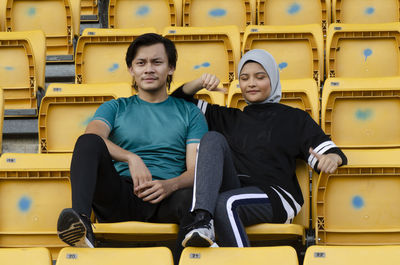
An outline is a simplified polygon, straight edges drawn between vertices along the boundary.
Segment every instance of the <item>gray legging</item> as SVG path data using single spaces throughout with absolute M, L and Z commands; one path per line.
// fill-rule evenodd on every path
M 230 148 L 224 136 L 217 132 L 208 132 L 201 140 L 197 156 L 193 197 L 192 211 L 199 209 L 206 210 L 212 214 L 214 219 L 218 245 L 225 247 L 245 247 L 250 246 L 244 227 L 247 226 L 260 223 L 271 222 L 273 218 L 272 207 L 268 197 L 260 188 L 253 186 L 242 187 L 233 162 Z

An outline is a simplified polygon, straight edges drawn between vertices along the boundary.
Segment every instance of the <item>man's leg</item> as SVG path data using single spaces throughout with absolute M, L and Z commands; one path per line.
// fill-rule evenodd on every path
M 72 209 L 64 209 L 60 215 L 58 222 L 58 233 L 60 238 L 65 242 L 73 246 L 90 247 L 94 246 L 94 236 L 91 228 L 90 217 L 92 209 L 92 204 L 97 217 L 101 221 L 111 221 L 128 220 L 133 218 L 129 206 L 133 200 L 132 191 L 129 187 L 129 183 L 123 180 L 116 171 L 113 165 L 111 157 L 105 144 L 102 138 L 93 134 L 86 134 L 79 137 L 75 146 L 71 164 Z
M 235 169 L 229 146 L 224 136 L 217 132 L 208 132 L 202 137 L 199 147 L 196 164 L 193 198 L 192 207 L 191 211 L 194 212 L 195 219 L 184 239 L 182 243 L 185 246 L 201 246 L 205 247 L 213 244 L 215 240 L 213 222 L 212 217 L 214 214 L 217 201 L 220 192 L 240 187 L 240 182 Z
M 267 195 L 260 188 L 251 186 L 252 187 L 244 187 L 232 190 L 230 190 L 220 194 L 214 216 L 216 233 L 218 238 L 218 245 L 224 247 L 246 247 L 250 246 L 248 238 L 245 230 L 245 226 L 249 226 L 254 224 L 271 222 L 273 218 L 272 206 Z
M 190 209 L 192 197 L 192 188 L 187 188 L 178 190 L 173 193 L 168 197 L 159 203 L 159 207 L 157 213 L 151 221 L 151 222 L 174 223 L 179 224 L 179 230 L 175 250 L 173 251 L 174 261 L 175 264 L 178 264 L 181 253 L 183 249 L 182 244 L 183 239 L 187 231 L 186 228 L 189 224 L 193 222 L 194 218 L 190 213 Z

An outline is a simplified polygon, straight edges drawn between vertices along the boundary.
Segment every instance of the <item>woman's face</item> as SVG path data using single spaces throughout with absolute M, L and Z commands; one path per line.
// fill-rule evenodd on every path
M 269 77 L 267 73 L 264 69 L 259 63 L 253 62 L 247 62 L 243 67 L 240 74 L 239 79 L 239 83 L 243 97 L 250 103 L 258 103 L 263 101 L 267 99 L 271 92 L 271 86 Z

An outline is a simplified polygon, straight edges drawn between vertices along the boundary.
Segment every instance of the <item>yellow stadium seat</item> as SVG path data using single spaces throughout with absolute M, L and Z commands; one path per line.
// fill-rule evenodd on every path
M 330 25 L 327 35 L 326 62 L 326 73 L 327 77 L 349 77 L 353 78 L 360 77 L 376 77 L 395 76 L 400 74 L 398 46 L 400 46 L 400 28 L 399 23 L 371 24 L 341 24 L 335 23 Z
M 5 153 L 0 158 L 0 250 L 4 247 L 48 247 L 55 256 L 59 249 L 66 246 L 57 236 L 56 227 L 58 216 L 62 209 L 67 207 L 71 207 L 71 194 L 69 176 L 69 170 L 71 159 L 71 154 L 19 154 Z
M 331 0 L 299 0 L 295 1 L 289 0 L 257 0 L 257 9 L 258 25 L 289 25 L 312 24 L 318 24 L 322 26 L 324 32 L 327 30 L 331 17 Z
M 12 116 L 16 114 L 13 111 L 20 109 L 26 110 L 25 116 L 37 116 L 37 94 L 38 88 L 44 89 L 45 85 L 45 37 L 42 31 L 29 31 L 27 32 L 0 32 L 0 56 L 1 60 L 0 71 L 0 86 L 4 91 L 4 106 L 7 116 Z
M 316 213 L 315 225 L 316 231 L 316 243 L 322 245 L 387 245 L 400 244 L 400 193 L 400 164 L 398 163 L 400 155 L 400 148 L 392 149 L 344 150 L 350 164 L 339 168 L 335 173 L 330 174 L 324 173 L 320 175 L 314 194 L 313 207 Z
M 50 84 L 43 99 L 40 107 L 38 120 L 39 128 L 39 137 L 40 145 L 39 149 L 41 153 L 59 153 L 72 152 L 76 140 L 84 131 L 98 107 L 106 101 L 120 97 L 129 97 L 133 94 L 129 83 L 102 83 L 100 84 Z
M 51 255 L 48 249 L 44 248 L 0 248 L 0 260 L 1 264 L 6 265 L 27 265 L 25 264 L 34 265 L 52 265 Z
M 339 0 L 332 0 L 332 6 L 333 22 L 340 23 L 354 23 L 361 24 L 380 23 L 399 22 L 399 0 L 388 0 L 384 1 L 380 0 L 372 0 L 368 1 L 362 0 Z
M 244 32 L 246 25 L 255 24 L 255 0 L 221 0 L 217 1 L 213 0 L 183 0 L 183 25 L 189 27 L 207 27 L 216 26 L 235 25 L 239 28 L 240 32 Z
M 325 81 L 325 85 L 322 92 L 321 125 L 326 134 L 331 136 L 332 140 L 339 146 L 343 148 L 400 148 L 400 77 L 387 77 L 385 78 L 330 78 Z
M 4 0 L 0 0 L 0 31 L 4 31 L 5 30 L 4 25 L 5 15 L 6 5 L 6 1 Z
M 2 128 L 0 134 L 0 150 L 2 150 L 2 133 L 3 129 L 4 115 L 4 101 L 3 90 L 0 85 L 0 128 Z M 0 156 L 2 152 L 3 151 L 0 151 Z
M 88 0 L 81 0 L 81 13 L 80 11 L 81 16 L 81 20 L 86 22 L 90 21 L 91 22 L 97 22 L 99 19 L 99 14 L 98 1 Z
M 297 79 L 295 80 L 281 80 L 282 92 L 282 97 L 280 103 L 304 110 L 319 124 L 319 89 L 317 85 L 313 79 Z M 228 95 L 228 107 L 231 107 L 243 109 L 247 104 L 244 100 L 241 93 L 238 80 L 234 80 L 231 84 Z
M 40 29 L 44 31 L 46 37 L 47 55 L 47 61 L 73 61 L 73 40 L 75 34 L 79 35 L 79 20 L 73 20 L 79 15 L 80 5 L 80 0 L 50 0 L 46 1 L 38 0 L 7 0 L 5 27 L 7 32 L 36 30 Z
M 93 230 L 97 239 L 101 241 L 105 241 L 109 240 L 121 242 L 146 241 L 146 242 L 153 241 L 165 241 L 176 240 L 178 232 L 178 224 L 156 223 L 152 223 L 136 221 L 130 221 L 128 222 L 106 223 L 95 223 Z
M 334 265 L 338 264 L 345 265 L 397 265 L 400 259 L 400 246 L 312 246 L 307 249 L 305 256 L 304 265 Z
M 203 90 L 198 91 L 195 96 L 198 99 L 208 102 L 212 104 L 216 104 L 221 106 L 225 106 L 225 94 L 221 92 L 215 91 L 209 91 L 205 89 L 201 89 Z
M 139 265 L 143 264 L 150 265 L 173 265 L 173 260 L 171 252 L 168 248 L 164 247 L 140 248 L 76 248 L 68 247 L 61 250 L 60 254 L 55 265 L 108 265 L 112 264 L 127 265 Z
M 244 264 L 261 265 L 267 264 L 272 265 L 279 265 L 283 264 L 288 265 L 299 265 L 296 252 L 292 247 L 286 246 L 282 246 L 280 247 L 262 247 L 240 248 L 199 248 L 189 247 L 184 249 L 180 258 L 179 265 L 219 265 L 223 264 L 238 265 Z
M 219 27 L 172 27 L 166 28 L 163 35 L 174 42 L 176 46 L 178 54 L 177 66 L 171 86 L 171 91 L 184 83 L 198 78 L 204 73 L 213 73 L 219 78 L 223 87 L 228 89 L 231 81 L 235 78 L 236 64 L 239 60 L 240 54 L 240 39 L 239 32 L 236 26 L 223 26 Z
M 174 26 L 179 26 L 182 24 L 178 20 L 178 11 L 182 11 L 182 0 L 150 0 L 152 1 L 144 0 L 110 0 L 109 3 L 108 17 L 109 27 L 119 29 L 146 27 L 152 27 L 156 28 L 157 32 L 161 33 L 165 27 Z
M 77 43 L 75 63 L 75 67 L 76 83 L 81 84 L 117 82 L 125 82 L 132 83 L 132 77 L 128 71 L 125 60 L 126 51 L 131 43 L 136 37 L 145 33 L 155 32 L 155 28 L 139 28 L 135 29 L 85 29 L 79 39 Z
M 252 49 L 263 49 L 271 53 L 278 65 L 280 70 L 280 79 L 314 78 L 319 85 L 324 76 L 323 72 L 324 66 L 324 47 L 321 26 L 314 24 L 310 25 L 280 26 L 251 26 L 247 27 L 244 36 L 242 54 Z

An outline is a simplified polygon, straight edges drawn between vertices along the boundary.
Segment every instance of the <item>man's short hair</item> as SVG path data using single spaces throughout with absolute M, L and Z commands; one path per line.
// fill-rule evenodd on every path
M 176 68 L 177 56 L 177 51 L 174 43 L 170 40 L 162 36 L 155 33 L 148 33 L 141 35 L 134 40 L 129 46 L 127 51 L 125 60 L 129 69 L 132 65 L 132 62 L 136 55 L 139 48 L 143 46 L 150 46 L 155 44 L 162 43 L 164 46 L 168 59 L 168 63 L 170 67 Z

